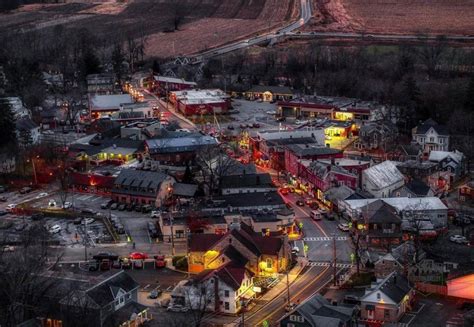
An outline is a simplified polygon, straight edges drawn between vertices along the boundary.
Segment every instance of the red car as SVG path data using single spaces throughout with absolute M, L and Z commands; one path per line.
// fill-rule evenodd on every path
M 282 195 L 286 195 L 289 194 L 289 188 L 283 187 L 281 189 L 280 187 L 280 192 Z
M 131 254 L 130 252 L 129 258 L 133 260 L 143 260 L 148 258 L 148 255 L 146 253 L 136 252 L 132 252 Z
M 155 263 L 156 267 L 159 268 L 166 267 L 166 263 L 165 256 L 163 255 L 156 255 L 155 257 L 154 255 Z

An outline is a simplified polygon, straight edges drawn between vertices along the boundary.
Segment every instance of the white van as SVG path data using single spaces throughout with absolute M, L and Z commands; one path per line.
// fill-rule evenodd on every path
M 318 210 L 313 210 L 310 212 L 310 216 L 313 220 L 317 221 L 322 220 L 322 215 L 320 211 Z

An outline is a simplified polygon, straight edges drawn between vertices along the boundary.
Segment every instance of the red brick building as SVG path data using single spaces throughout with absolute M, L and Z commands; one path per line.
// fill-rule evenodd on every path
M 216 89 L 208 90 L 191 90 L 170 92 L 169 101 L 174 105 L 176 110 L 187 116 L 195 115 L 218 114 L 227 113 L 230 107 L 230 97 L 221 90 Z
M 178 91 L 187 90 L 193 89 L 197 87 L 197 83 L 189 81 L 185 81 L 184 79 L 154 75 L 152 82 L 150 86 L 151 91 L 161 96 L 166 96 L 170 92 Z

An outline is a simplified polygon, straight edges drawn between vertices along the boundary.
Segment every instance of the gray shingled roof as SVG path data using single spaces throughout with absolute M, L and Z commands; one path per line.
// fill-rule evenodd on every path
M 416 133 L 414 134 L 425 134 L 430 130 L 428 129 L 432 128 L 440 135 L 449 135 L 449 131 L 447 127 L 443 125 L 438 124 L 437 122 L 430 118 L 424 122 L 420 125 L 416 127 Z
M 263 188 L 272 187 L 272 180 L 270 174 L 266 173 L 261 173 L 259 174 L 249 174 L 235 175 L 225 176 L 221 178 L 221 188 L 240 188 L 251 187 L 256 188 L 261 187 Z
M 204 135 L 190 137 L 170 138 L 152 139 L 145 142 L 148 148 L 148 151 L 152 154 L 163 153 L 186 152 L 190 152 L 195 151 L 202 147 L 211 145 L 212 146 L 217 145 L 217 142 L 215 138 L 210 136 Z
M 169 176 L 159 172 L 143 171 L 130 169 L 123 169 L 117 177 L 115 181 L 115 185 L 119 185 L 124 186 L 142 188 L 147 188 L 157 190 L 162 182 Z

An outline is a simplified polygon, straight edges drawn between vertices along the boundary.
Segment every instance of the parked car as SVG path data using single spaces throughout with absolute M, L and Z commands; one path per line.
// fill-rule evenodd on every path
M 16 204 L 10 204 L 6 206 L 6 211 L 10 212 L 14 209 L 16 208 Z
M 354 295 L 346 295 L 344 298 L 344 303 L 351 304 L 360 304 L 360 298 Z
M 15 250 L 14 246 L 8 245 L 4 245 L 3 247 L 2 245 L 2 249 L 1 252 L 13 252 Z
M 0 193 L 6 192 L 7 191 L 7 187 L 2 185 L 0 185 Z
M 84 225 L 89 225 L 93 223 L 94 221 L 95 223 L 95 219 L 93 218 L 87 218 L 83 219 L 81 223 Z
M 3 216 L 8 214 L 8 212 L 3 210 L 0 210 L 0 216 Z
M 125 257 L 124 257 L 120 259 L 122 269 L 127 269 L 131 268 L 131 262 L 129 258 Z
M 42 213 L 33 213 L 31 217 L 33 221 L 37 221 L 42 219 L 43 217 L 44 219 L 44 214 Z
M 168 311 L 175 312 L 187 312 L 189 309 L 186 307 L 181 305 L 175 304 L 171 306 L 168 306 L 166 310 Z
M 230 130 L 234 130 L 235 129 L 233 125 L 229 125 L 226 127 Z
M 118 234 L 125 234 L 125 230 L 123 225 L 122 224 L 118 224 L 114 227 L 116 227 L 116 230 Z
M 126 209 L 126 205 L 125 204 L 121 204 L 118 206 L 118 210 L 120 211 L 124 211 Z
M 152 211 L 152 206 L 150 205 L 144 205 L 142 208 L 142 212 L 144 213 L 148 213 Z
M 73 224 L 76 225 L 80 225 L 82 221 L 82 218 L 76 218 L 75 220 L 74 218 Z
M 48 195 L 48 193 L 46 192 L 41 192 L 43 193 L 39 193 L 37 196 L 37 198 L 41 198 L 49 196 Z
M 252 127 L 255 128 L 259 128 L 262 126 L 258 123 L 253 123 Z
M 319 206 L 317 202 L 313 201 L 313 202 L 309 204 L 309 207 L 314 210 L 319 209 Z
M 88 262 L 87 267 L 88 265 L 88 270 L 92 272 L 93 271 L 97 271 L 99 268 L 99 262 L 97 261 L 90 261 L 92 262 Z
M 49 200 L 48 205 L 48 207 L 56 207 L 57 205 L 56 201 L 54 199 L 50 199 L 52 200 Z
M 112 210 L 116 210 L 118 206 L 118 203 L 113 203 L 112 205 L 111 203 L 110 209 Z
M 459 244 L 467 244 L 468 242 L 466 238 L 466 237 L 459 235 L 452 235 L 449 239 L 451 240 L 449 241 Z
M 155 262 L 155 267 L 160 268 L 166 267 L 166 263 L 165 256 L 163 255 L 156 255 L 154 256 Z
M 135 206 L 135 211 L 137 212 L 141 212 L 142 210 L 142 206 L 139 204 Z
M 304 206 L 305 204 L 303 200 L 297 200 L 296 203 L 298 206 Z
M 161 214 L 161 211 L 157 210 L 153 210 L 155 211 L 151 211 L 151 218 L 159 218 Z
M 112 264 L 111 260 L 107 259 L 104 259 L 100 261 L 100 270 L 110 270 L 112 265 Z
M 134 209 L 135 205 L 136 204 L 131 203 L 127 205 L 126 208 L 127 211 L 132 211 Z
M 135 260 L 143 260 L 148 258 L 148 255 L 146 253 L 138 252 L 132 252 L 131 254 L 130 252 L 129 258 Z
M 285 306 L 285 310 L 286 312 L 290 312 L 294 310 L 295 309 L 297 305 L 295 303 L 291 302 Z
M 53 225 L 49 230 L 50 233 L 52 234 L 56 234 L 61 232 L 61 226 L 56 224 L 57 225 Z
M 344 232 L 348 232 L 349 230 L 349 225 L 346 223 L 339 223 L 338 226 L 339 229 Z
M 0 199 L 1 202 L 6 202 L 7 201 L 7 197 L 5 196 L 1 196 Z
M 322 220 L 322 215 L 320 211 L 318 210 L 313 210 L 310 212 L 310 216 L 313 220 L 318 221 Z
M 72 208 L 72 203 L 70 202 L 65 202 L 63 206 L 63 209 L 67 209 Z
M 156 299 L 161 295 L 162 291 L 158 289 L 155 289 L 151 291 L 148 297 L 148 298 L 152 299 Z
M 96 210 L 88 208 L 85 208 L 80 211 L 85 214 L 95 215 L 97 212 Z
M 30 187 L 22 187 L 24 188 L 20 189 L 19 193 L 22 194 L 30 193 L 32 190 L 32 188 Z

